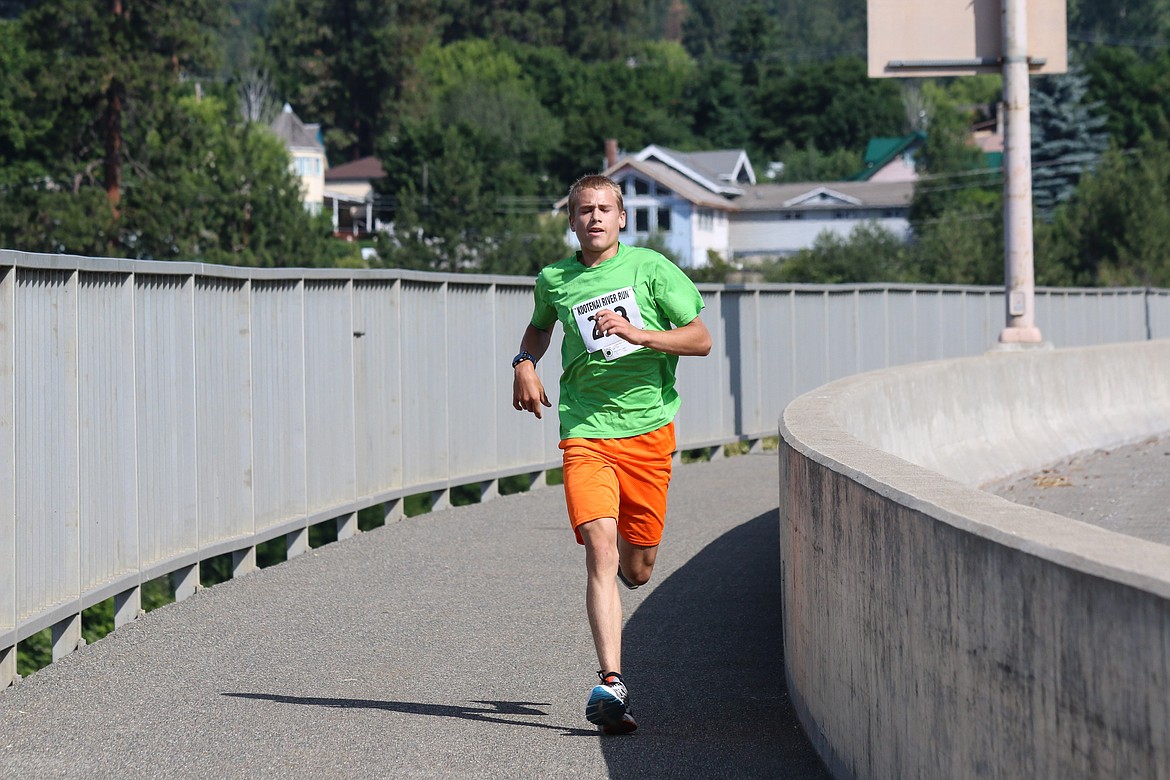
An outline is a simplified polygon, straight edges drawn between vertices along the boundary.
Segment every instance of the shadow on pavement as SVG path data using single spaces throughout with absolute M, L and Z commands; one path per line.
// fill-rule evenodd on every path
M 571 736 L 597 736 L 597 730 L 565 727 L 552 724 L 511 719 L 515 717 L 547 716 L 546 712 L 535 708 L 550 706 L 546 704 L 532 702 L 476 701 L 471 703 L 486 705 L 486 709 L 466 706 L 378 700 L 320 697 L 304 697 L 258 693 L 234 693 L 224 692 L 225 697 L 269 701 L 277 703 L 320 707 L 378 709 L 408 714 L 462 719 L 559 731 Z
M 632 736 L 603 738 L 602 749 L 612 778 L 658 778 L 663 777 L 830 778 L 800 726 L 787 691 L 784 673 L 781 613 L 781 591 L 777 511 L 773 510 L 741 525 L 718 538 L 658 586 L 628 619 L 623 638 L 623 670 L 631 692 L 632 711 L 642 727 Z

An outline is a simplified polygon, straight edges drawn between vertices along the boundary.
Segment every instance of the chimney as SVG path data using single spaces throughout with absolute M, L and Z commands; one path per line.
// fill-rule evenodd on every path
M 618 153 L 617 139 L 613 138 L 605 139 L 605 161 L 606 169 L 612 168 L 617 163 Z

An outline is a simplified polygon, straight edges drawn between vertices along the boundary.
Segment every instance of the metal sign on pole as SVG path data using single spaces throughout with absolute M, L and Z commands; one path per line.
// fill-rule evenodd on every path
M 868 0 L 868 68 L 870 77 L 910 77 L 953 76 L 1002 72 L 1004 85 L 1004 162 L 1005 302 L 1006 324 L 998 340 L 1004 345 L 1042 344 L 1042 336 L 1035 322 L 1029 75 L 1067 72 L 1066 0 Z

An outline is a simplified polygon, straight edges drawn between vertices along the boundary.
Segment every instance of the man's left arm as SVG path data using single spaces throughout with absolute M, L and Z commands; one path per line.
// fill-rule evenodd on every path
M 637 329 L 623 316 L 605 308 L 596 315 L 596 324 L 604 335 L 617 335 L 628 342 L 668 354 L 683 356 L 705 356 L 710 353 L 712 342 L 709 332 L 699 316 L 694 317 L 688 324 L 673 329 L 662 331 Z

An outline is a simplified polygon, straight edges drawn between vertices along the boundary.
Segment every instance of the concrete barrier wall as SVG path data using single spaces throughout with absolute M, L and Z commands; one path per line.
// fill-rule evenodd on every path
M 780 502 L 786 669 L 790 690 L 806 729 L 836 778 L 1058 777 L 1170 778 L 1170 549 L 1009 502 L 978 489 L 977 485 L 1093 447 L 1118 445 L 1170 429 L 1170 340 L 1146 343 L 1041 352 L 1011 352 L 890 369 L 837 381 L 793 400 L 781 419 Z

